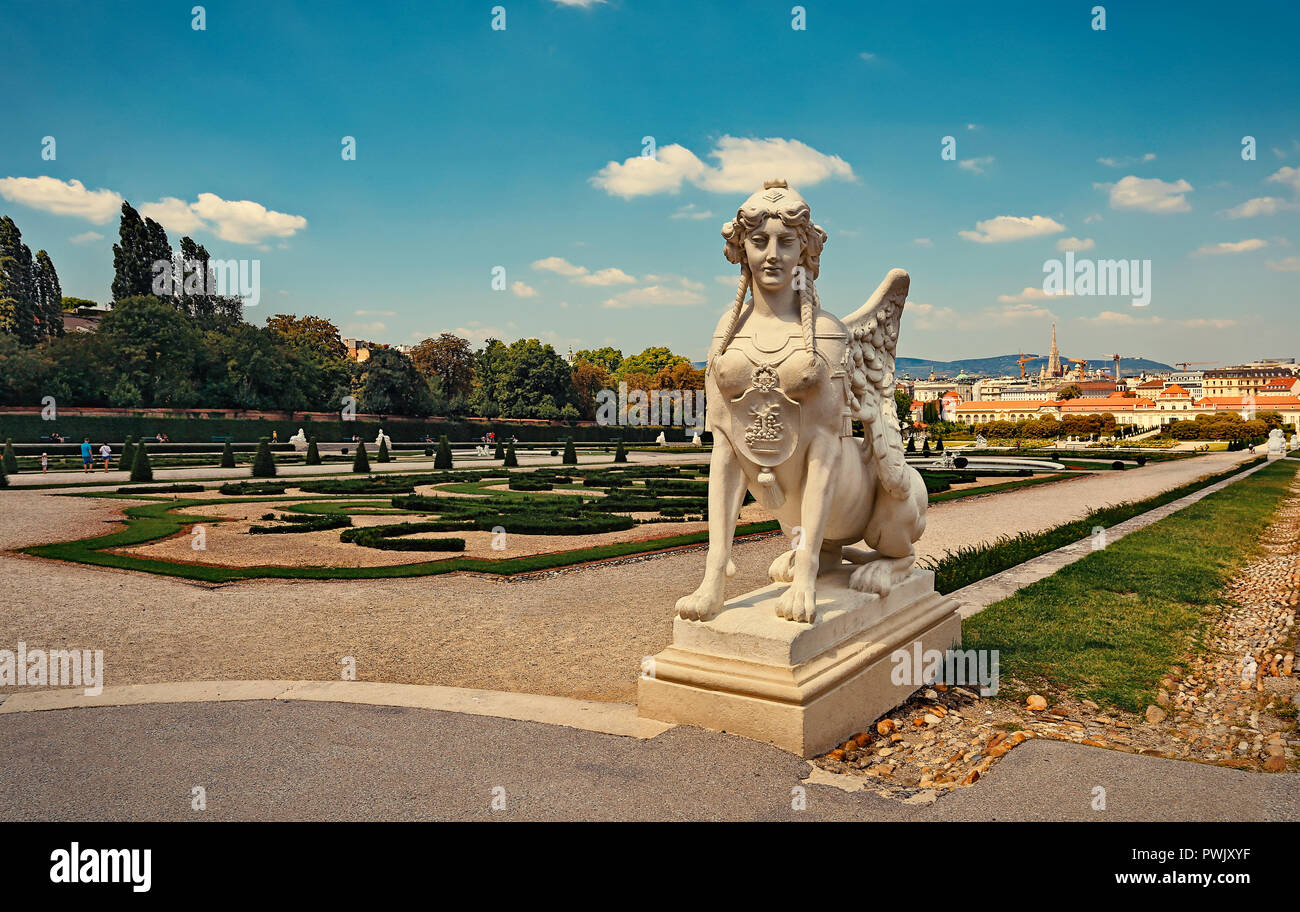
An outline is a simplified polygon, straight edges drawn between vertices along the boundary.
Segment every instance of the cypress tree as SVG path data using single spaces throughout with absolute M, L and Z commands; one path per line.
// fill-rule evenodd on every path
M 434 467 L 436 469 L 453 469 L 452 451 L 446 434 L 440 436 L 437 453 L 436 452 Z
M 944 450 L 944 446 L 942 438 L 938 438 L 936 442 L 936 446 L 935 453 L 942 453 Z
M 236 468 L 236 463 L 232 447 L 230 441 L 224 442 L 220 463 L 220 468 Z
M 14 335 L 25 344 L 34 343 L 38 338 L 36 289 L 34 275 L 35 268 L 30 250 L 21 240 L 21 233 L 11 218 L 6 216 L 0 219 L 0 331 Z
M 566 442 L 561 463 L 568 465 L 577 465 L 577 458 L 576 449 L 571 437 L 566 439 Z
M 7 487 L 9 483 L 8 480 L 8 474 L 3 465 L 3 460 L 0 460 L 0 488 Z
M 376 460 L 379 463 L 387 463 L 391 461 L 385 438 L 381 438 Z
M 152 267 L 147 258 L 149 253 L 149 237 L 144 221 L 139 214 L 129 203 L 123 201 L 119 224 L 119 243 L 113 245 L 115 273 L 111 288 L 112 300 L 116 302 L 132 296 L 152 294 Z
M 259 442 L 252 465 L 251 477 L 274 477 L 276 473 L 276 466 L 271 453 L 269 438 L 261 437 Z
M 613 461 L 616 463 L 624 463 L 628 462 L 627 454 L 624 445 L 623 439 L 619 437 Z
M 145 443 L 143 441 L 138 444 L 130 471 L 130 482 L 148 482 L 153 480 L 151 464 Z
M 931 453 L 930 444 L 928 438 L 923 443 L 922 455 L 928 456 L 932 454 Z
M 305 465 L 320 465 L 322 461 L 318 450 L 316 437 L 310 438 L 305 460 Z
M 505 452 L 503 444 L 500 440 L 497 440 L 496 446 L 493 458 L 496 459 L 505 459 Z
M 119 469 L 123 471 L 130 471 L 132 467 L 135 454 L 135 449 L 134 438 L 129 435 L 125 439 L 121 456 L 119 459 Z
M 352 469 L 353 473 L 369 473 L 371 469 L 369 461 L 366 452 L 364 442 L 359 442 L 357 448 Z
M 46 250 L 38 250 L 35 262 L 37 315 L 40 321 L 40 334 L 47 336 L 62 336 L 64 332 L 62 308 L 62 293 L 56 270 Z
M 504 467 L 509 467 L 511 468 L 518 467 L 519 463 L 517 458 L 514 443 L 512 442 L 506 452 L 504 458 Z
M 15 474 L 19 471 L 15 453 L 11 439 L 7 439 L 4 447 L 3 456 L 3 464 L 6 472 L 10 474 Z

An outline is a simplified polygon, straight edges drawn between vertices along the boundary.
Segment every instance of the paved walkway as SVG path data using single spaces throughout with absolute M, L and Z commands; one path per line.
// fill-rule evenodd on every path
M 875 795 L 806 782 L 810 764 L 778 749 L 740 738 L 680 726 L 647 741 L 556 726 L 408 708 L 261 701 L 137 706 L 0 715 L 0 820 L 823 820 L 987 821 L 992 820 L 1290 820 L 1300 818 L 1300 776 L 1254 774 L 1074 745 L 1033 741 L 1014 749 L 979 785 L 915 807 Z M 206 791 L 206 811 L 190 809 L 195 786 Z M 493 789 L 504 788 L 506 810 L 492 811 Z M 1096 786 L 1105 788 L 1106 810 L 1092 810 Z M 806 810 L 792 809 L 795 788 L 805 789 Z

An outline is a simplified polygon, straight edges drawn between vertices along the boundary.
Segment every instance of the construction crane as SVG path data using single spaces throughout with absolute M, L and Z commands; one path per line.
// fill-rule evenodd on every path
M 1066 360 L 1071 363 L 1078 364 L 1080 372 L 1080 379 L 1085 379 L 1087 373 L 1088 361 L 1080 359 L 1067 358 Z
M 1193 365 L 1207 365 L 1220 363 L 1217 361 L 1185 361 L 1183 362 L 1174 362 L 1175 366 L 1182 368 L 1182 370 L 1186 371 L 1188 366 Z
M 1020 377 L 1022 380 L 1026 378 L 1025 364 L 1039 359 L 1036 356 L 1026 357 L 1022 351 L 1020 359 L 1015 362 L 1019 365 L 1020 371 Z
M 1113 359 L 1114 365 L 1114 375 L 1117 382 L 1121 381 L 1121 372 L 1120 367 L 1121 359 L 1121 355 L 1117 354 L 1107 356 Z

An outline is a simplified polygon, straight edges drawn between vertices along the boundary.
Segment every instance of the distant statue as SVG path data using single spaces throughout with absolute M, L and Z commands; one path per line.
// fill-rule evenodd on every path
M 702 445 L 701 434 L 700 429 L 695 429 L 692 438 L 691 445 L 698 447 Z
M 815 282 L 827 233 L 813 222 L 809 206 L 800 195 L 778 179 L 750 197 L 723 228 L 724 256 L 741 270 L 735 299 L 717 325 L 706 366 L 707 418 L 714 440 L 709 478 L 710 499 L 721 505 L 709 512 L 709 545 L 703 582 L 695 592 L 678 600 L 677 611 L 683 619 L 709 620 L 723 607 L 725 579 L 735 572 L 730 548 L 746 489 L 776 518 L 794 546 L 769 566 L 770 579 L 791 584 L 776 601 L 777 616 L 808 624 L 815 621 L 818 573 L 840 567 L 845 558 L 858 565 L 850 577 L 851 588 L 884 597 L 913 570 L 914 544 L 924 531 L 927 493 L 920 474 L 906 464 L 894 397 L 896 346 L 910 279 L 901 268 L 890 271 L 866 303 L 843 321 L 822 310 Z M 853 437 L 853 420 L 861 421 L 866 437 Z M 849 547 L 862 540 L 872 551 Z
M 662 431 L 657 436 L 655 441 L 657 445 L 662 446 L 667 446 L 666 433 Z
M 1279 428 L 1275 428 L 1270 431 L 1267 443 L 1268 447 L 1267 452 L 1269 458 L 1275 458 L 1284 456 L 1287 448 L 1284 432 Z
M 983 447 L 987 446 L 987 440 L 984 435 L 981 433 L 976 435 L 975 442 L 975 447 Z
M 392 440 L 386 435 L 381 427 L 374 442 L 376 449 L 382 444 L 391 452 L 392 448 Z
M 300 427 L 295 435 L 291 436 L 288 443 L 292 444 L 297 452 L 305 451 L 308 447 L 308 442 L 304 430 Z
M 1292 433 L 1289 443 L 1289 448 L 1293 450 L 1299 448 L 1300 448 L 1300 434 Z

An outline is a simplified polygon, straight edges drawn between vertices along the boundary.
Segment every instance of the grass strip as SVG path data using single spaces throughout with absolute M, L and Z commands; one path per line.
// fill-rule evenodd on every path
M 1018 698 L 1029 692 L 1066 693 L 1138 713 L 1153 702 L 1159 679 L 1198 647 L 1206 624 L 1213 621 L 1213 606 L 1223 604 L 1226 584 L 1259 549 L 1258 541 L 1287 495 L 1299 464 L 1278 462 L 1231 486 L 1095 552 L 982 611 L 963 623 L 963 648 L 998 650 L 1004 696 Z

